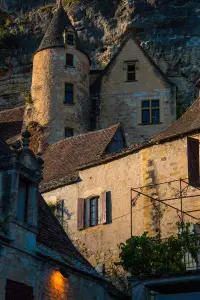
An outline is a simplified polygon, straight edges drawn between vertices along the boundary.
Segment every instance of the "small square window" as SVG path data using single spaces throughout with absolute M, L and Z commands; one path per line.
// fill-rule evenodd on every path
M 72 34 L 67 34 L 67 44 L 72 45 L 74 45 L 74 35 Z
M 73 67 L 74 66 L 73 55 L 72 54 L 68 54 L 67 52 L 66 57 L 66 66 L 70 66 Z
M 66 126 L 65 131 L 65 137 L 72 137 L 74 135 L 73 130 L 72 128 L 67 128 Z
M 64 103 L 67 104 L 72 104 L 74 103 L 73 98 L 73 84 L 66 83 L 65 86 L 65 94 Z

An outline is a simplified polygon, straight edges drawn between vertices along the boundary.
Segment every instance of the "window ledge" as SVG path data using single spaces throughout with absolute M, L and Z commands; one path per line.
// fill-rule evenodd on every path
M 158 122 L 160 123 L 147 123 L 149 124 L 139 123 L 138 125 L 142 126 L 146 126 L 157 125 L 163 124 L 163 122 Z
M 127 83 L 136 82 L 139 80 L 126 80 L 125 82 Z
M 67 65 L 64 66 L 65 69 L 70 68 L 75 69 L 75 66 Z
M 64 105 L 72 106 L 76 104 L 74 103 L 67 103 L 63 102 Z

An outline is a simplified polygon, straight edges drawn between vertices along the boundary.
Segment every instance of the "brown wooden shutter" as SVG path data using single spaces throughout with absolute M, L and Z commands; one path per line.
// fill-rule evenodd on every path
M 107 222 L 107 206 L 106 191 L 105 191 L 101 193 L 100 200 L 100 212 L 101 220 L 101 224 L 106 224 Z
M 84 228 L 84 203 L 85 199 L 84 198 L 80 198 L 78 199 L 77 208 L 77 229 L 80 230 Z
M 199 186 L 199 141 L 200 140 L 189 137 L 187 139 L 187 148 L 188 166 L 188 180 L 189 184 L 195 186 Z

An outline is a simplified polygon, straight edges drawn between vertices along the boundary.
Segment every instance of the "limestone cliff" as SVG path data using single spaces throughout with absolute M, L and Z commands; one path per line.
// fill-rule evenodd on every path
M 93 69 L 100 68 L 104 68 L 107 63 L 113 55 L 120 45 L 121 37 L 127 27 L 136 27 L 144 30 L 139 36 L 143 46 L 154 60 L 168 77 L 176 84 L 179 90 L 179 97 L 184 99 L 185 103 L 190 104 L 194 99 L 197 92 L 194 85 L 196 81 L 200 76 L 200 0 L 138 0 L 134 1 L 130 0 L 84 0 L 80 1 L 76 0 L 65 0 L 66 7 L 74 25 L 86 51 L 90 54 Z M 55 1 L 24 0 L 7 0 L 0 3 L 6 2 L 8 9 L 8 13 L 1 12 L 0 21 L 0 109 L 2 109 L 18 106 L 30 100 L 28 95 L 31 85 L 32 55 L 39 45 L 51 18 L 54 7 Z M 74 1 L 76 5 L 68 7 L 67 3 L 73 3 Z

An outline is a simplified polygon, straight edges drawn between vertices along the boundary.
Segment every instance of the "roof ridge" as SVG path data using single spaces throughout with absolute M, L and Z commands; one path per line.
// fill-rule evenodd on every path
M 120 127 L 121 124 L 119 123 L 116 124 L 109 127 L 98 130 L 86 132 L 87 133 L 83 133 L 73 136 L 64 138 L 54 143 L 49 145 L 50 146 L 57 145 L 62 142 L 67 140 L 68 141 L 74 139 L 78 139 L 80 137 L 85 136 L 83 137 L 87 136 L 97 133 L 99 133 L 103 131 L 107 131 L 108 130 L 116 127 L 116 129 Z
M 152 141 L 158 136 L 166 131 L 172 126 L 179 122 L 192 108 L 199 100 L 200 102 L 200 95 L 190 106 L 186 111 L 180 118 L 176 120 L 171 124 L 163 130 L 161 131 L 157 134 L 152 137 L 151 140 Z

